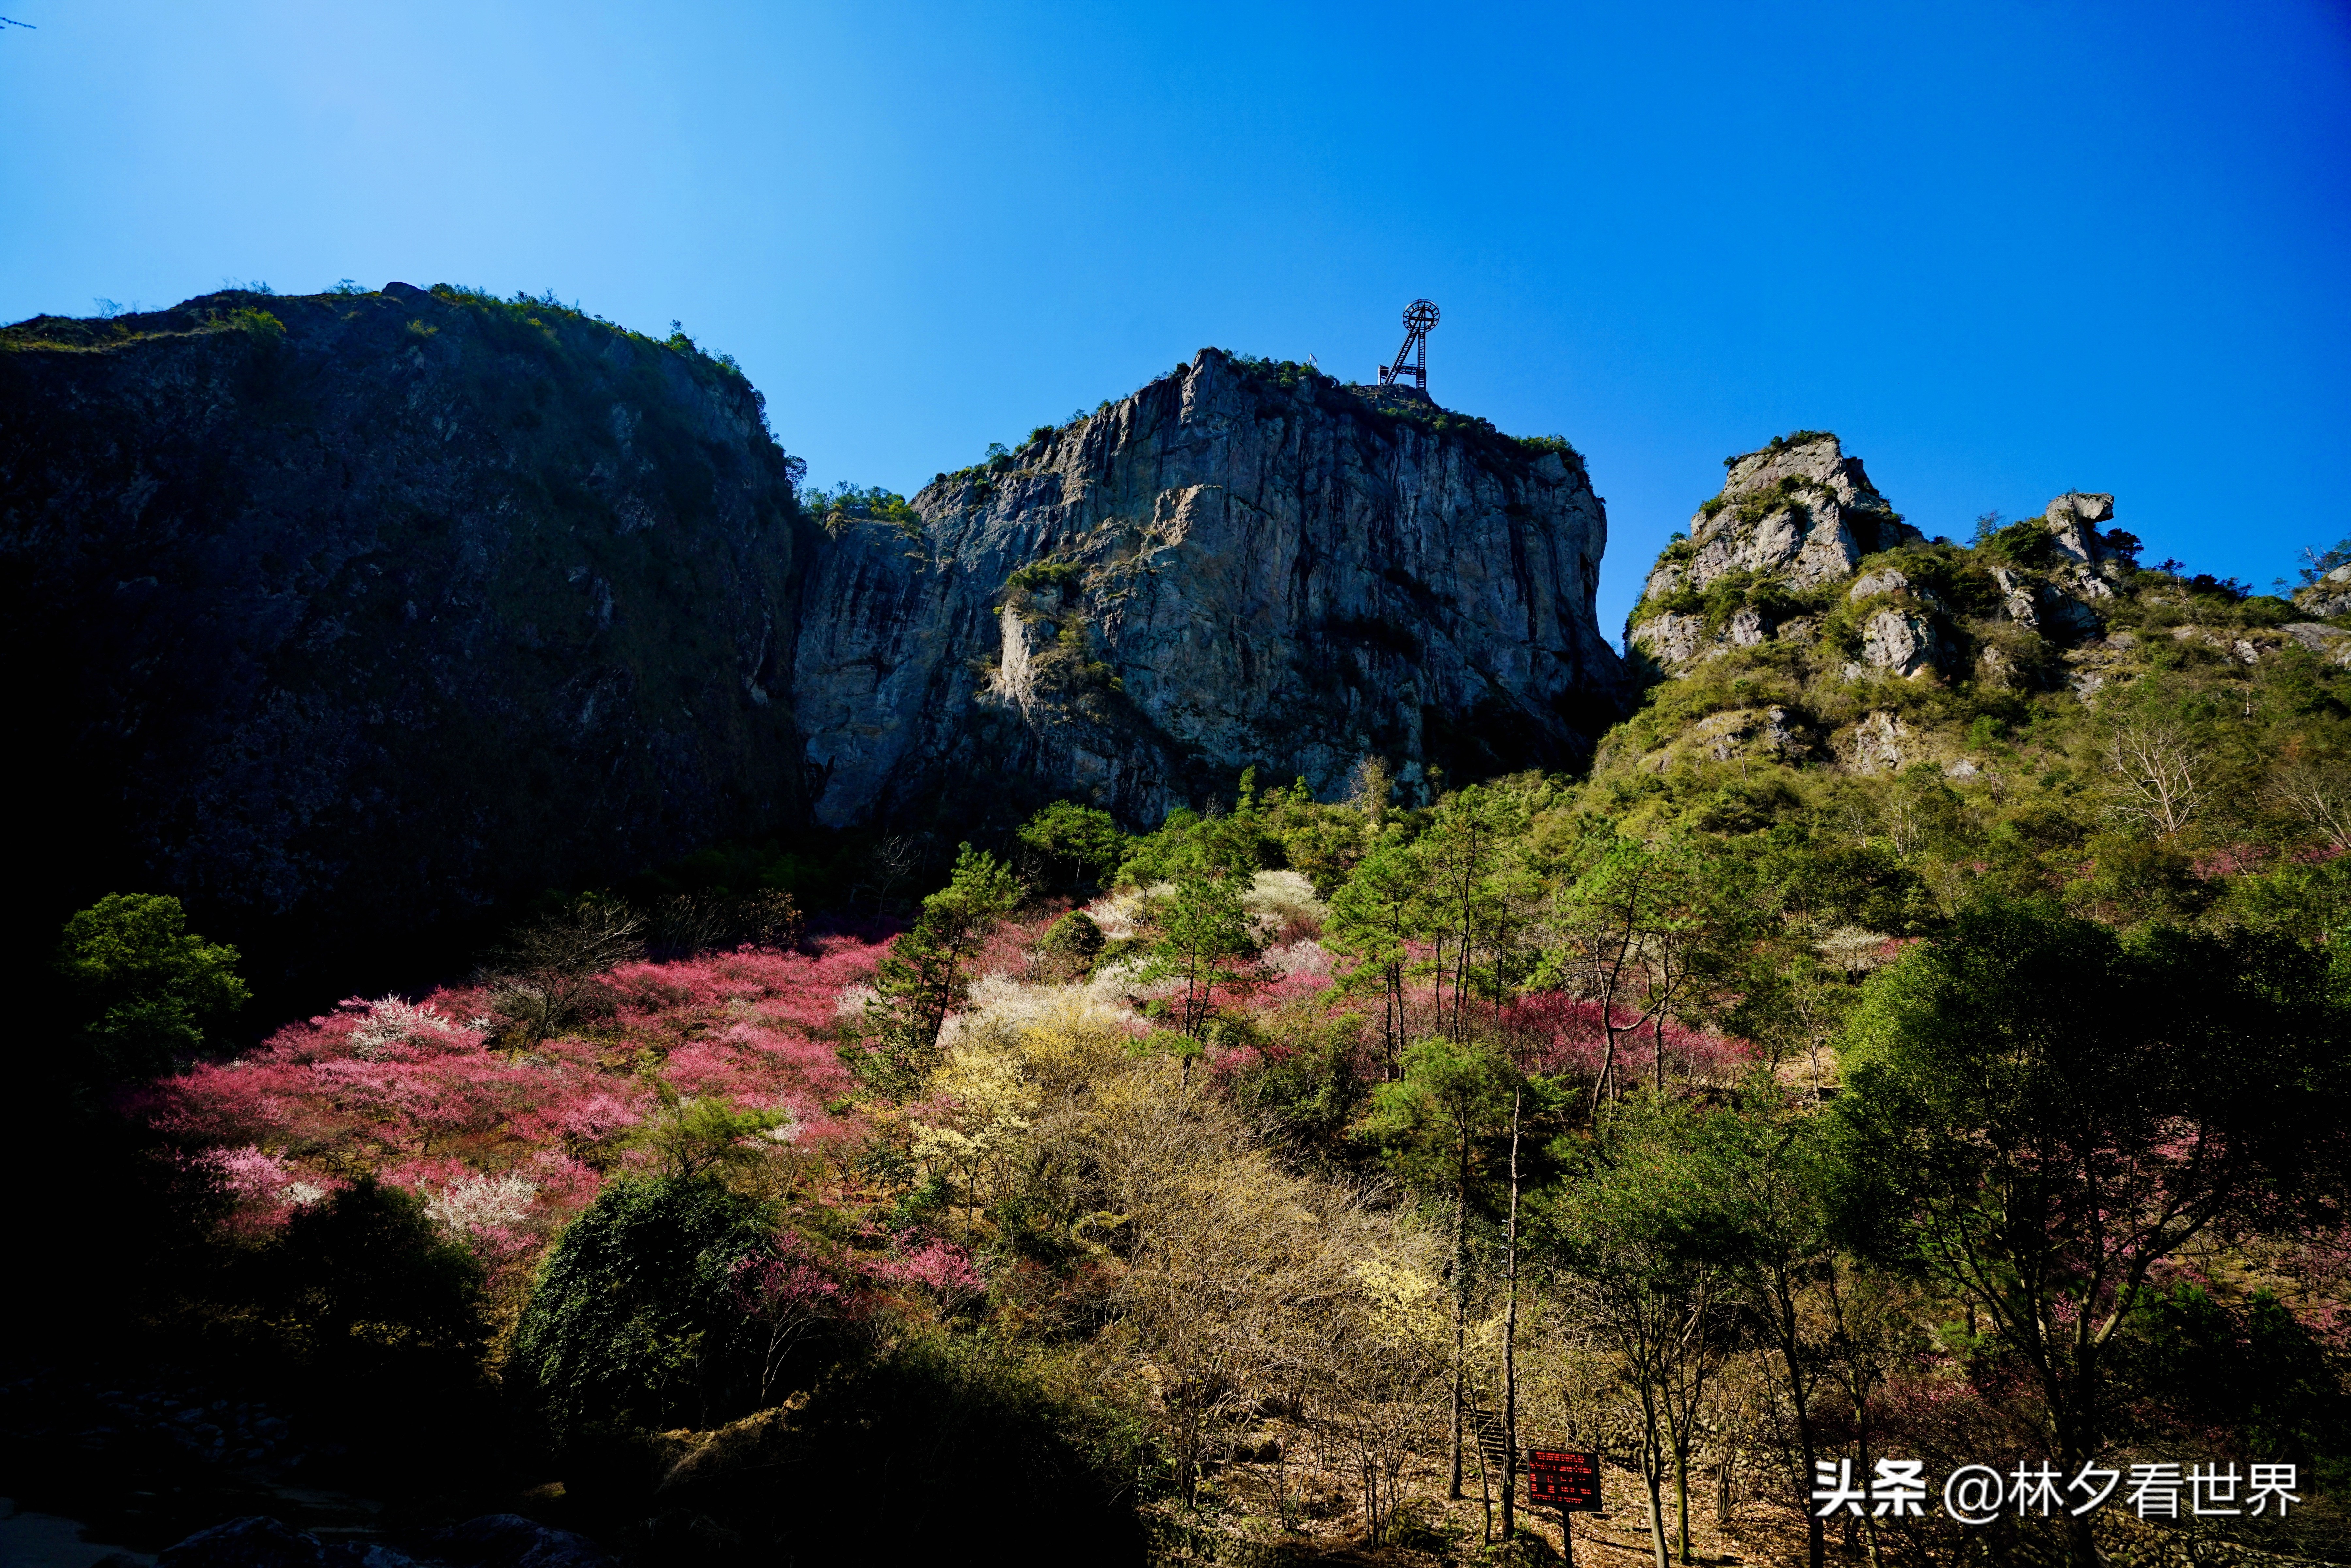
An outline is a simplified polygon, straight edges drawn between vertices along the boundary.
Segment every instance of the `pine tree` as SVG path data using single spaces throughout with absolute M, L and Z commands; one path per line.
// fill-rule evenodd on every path
M 962 843 L 948 887 L 926 897 L 914 927 L 896 939 L 875 970 L 875 999 L 869 1005 L 878 1023 L 881 1043 L 876 1067 L 886 1086 L 901 1092 L 919 1083 L 935 1063 L 938 1040 L 947 1015 L 967 997 L 969 964 L 1019 899 L 1021 888 L 1008 868 L 992 855 Z

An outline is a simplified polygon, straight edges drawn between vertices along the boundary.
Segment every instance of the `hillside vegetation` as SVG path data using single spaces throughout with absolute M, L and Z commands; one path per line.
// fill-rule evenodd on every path
M 1583 778 L 1525 773 L 1470 782 L 1366 756 L 1336 800 L 1244 772 L 1213 811 L 1177 810 L 1146 831 L 1065 800 L 992 845 L 877 844 L 871 916 L 801 925 L 773 891 L 721 883 L 652 908 L 593 895 L 549 912 L 460 985 L 347 1004 L 233 1051 L 219 1040 L 235 955 L 191 936 L 169 899 L 113 899 L 76 918 L 61 954 L 81 1033 L 54 1070 L 111 1167 L 170 1174 L 123 1204 L 119 1249 L 147 1269 L 110 1332 L 252 1384 L 367 1390 L 375 1480 L 455 1490 L 413 1438 L 461 1424 L 495 1435 L 468 1485 L 598 1535 L 631 1562 L 925 1561 L 986 1533 L 1042 1562 L 1553 1561 L 1558 1517 L 1527 1507 L 1522 1449 L 1574 1446 L 1604 1456 L 1612 1519 L 1577 1525 L 1582 1561 L 2203 1562 L 2236 1549 L 2348 1562 L 2345 1306 L 2351 716 L 2340 555 L 2316 558 L 2291 599 L 2138 561 L 2105 497 L 2080 494 L 1958 545 L 1907 526 L 1830 435 L 1802 432 L 1746 457 L 1658 564 L 1630 629 L 1646 684 Z M 1970 1527 L 1940 1509 L 1814 1511 L 1823 1473 L 1872 1488 L 1891 1458 L 1940 1479 L 1966 1463 L 2079 1475 L 2148 1464 L 2294 1466 L 2294 1504 L 2230 1515 L 2016 1506 Z

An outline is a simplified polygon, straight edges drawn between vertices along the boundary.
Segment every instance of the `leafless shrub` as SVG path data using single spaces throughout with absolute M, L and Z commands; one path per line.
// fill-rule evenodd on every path
M 869 855 L 867 885 L 876 898 L 875 915 L 886 915 L 890 890 L 915 873 L 923 863 L 925 849 L 924 839 L 918 835 L 894 834 L 880 840 Z
M 1890 939 L 1887 935 L 1852 925 L 1843 925 L 1833 930 L 1814 943 L 1815 949 L 1850 977 L 1878 967 L 1886 961 L 1885 949 Z
M 2264 792 L 2273 805 L 2300 819 L 2338 850 L 2351 850 L 2351 770 L 2339 762 L 2296 762 L 2278 769 Z
M 797 946 L 804 929 L 803 918 L 790 895 L 779 890 L 761 890 L 740 896 L 706 892 L 674 895 L 656 905 L 649 924 L 648 951 L 660 958 L 683 958 L 746 946 L 781 950 Z
M 623 903 L 590 894 L 511 935 L 505 948 L 494 955 L 484 974 L 493 1012 L 505 1022 L 510 1041 L 518 1046 L 534 1045 L 586 1019 L 609 1014 L 615 1004 L 603 977 L 619 965 L 643 956 L 643 918 Z
M 2138 722 L 2120 727 L 2110 738 L 2105 757 L 2111 768 L 2112 811 L 2122 820 L 2143 823 L 2160 837 L 2175 836 L 2188 826 L 2210 793 L 2206 760 L 2186 735 L 2176 727 L 2162 722 Z

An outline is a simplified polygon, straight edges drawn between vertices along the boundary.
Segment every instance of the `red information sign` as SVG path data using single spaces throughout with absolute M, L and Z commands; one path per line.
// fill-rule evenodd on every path
M 1533 1449 L 1529 1452 L 1529 1486 L 1531 1501 L 1556 1507 L 1564 1511 L 1600 1511 L 1602 1508 L 1598 1457 L 1596 1453 Z

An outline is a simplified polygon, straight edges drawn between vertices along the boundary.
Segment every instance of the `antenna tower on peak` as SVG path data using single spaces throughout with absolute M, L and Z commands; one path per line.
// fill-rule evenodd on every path
M 1424 298 L 1412 302 L 1404 312 L 1403 320 L 1407 335 L 1393 364 L 1383 364 L 1379 370 L 1379 384 L 1394 385 L 1403 377 L 1413 376 L 1419 391 L 1426 393 L 1426 350 L 1427 334 L 1439 321 L 1439 310 L 1436 304 Z

